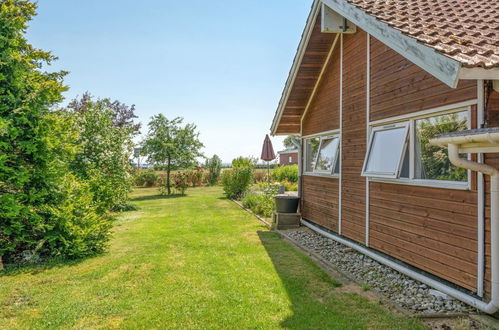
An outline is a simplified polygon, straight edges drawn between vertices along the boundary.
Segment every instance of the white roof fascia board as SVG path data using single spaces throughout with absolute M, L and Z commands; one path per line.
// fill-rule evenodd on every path
M 479 80 L 483 79 L 484 80 L 499 80 L 499 68 L 493 68 L 489 69 L 481 68 L 468 68 L 462 67 L 459 73 L 459 79 L 468 79 L 475 80 L 475 79 Z
M 344 0 L 320 0 L 325 4 L 338 13 L 389 47 L 438 79 L 452 88 L 456 88 L 459 77 L 459 71 L 461 67 L 461 63 L 444 55 L 439 53 L 434 49 L 419 42 L 415 39 L 405 35 L 400 31 L 379 20 L 353 5 Z

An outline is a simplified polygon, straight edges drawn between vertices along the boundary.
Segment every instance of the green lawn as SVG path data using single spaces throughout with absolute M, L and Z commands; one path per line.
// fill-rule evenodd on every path
M 6 272 L 0 277 L 0 328 L 203 328 L 256 329 L 280 328 L 303 329 L 312 328 L 363 329 L 412 329 L 422 327 L 419 323 L 388 312 L 381 307 L 354 293 L 343 293 L 340 283 L 333 280 L 306 256 L 282 240 L 276 233 L 270 232 L 254 218 L 223 197 L 221 188 L 191 188 L 186 197 L 158 197 L 156 189 L 138 189 L 132 197 L 141 210 L 123 214 L 117 223 L 109 253 L 77 262 L 49 265 Z

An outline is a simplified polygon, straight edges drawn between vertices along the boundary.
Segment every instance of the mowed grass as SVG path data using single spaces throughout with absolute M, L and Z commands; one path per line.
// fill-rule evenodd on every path
M 389 312 L 356 294 L 342 292 L 340 283 L 332 279 L 301 252 L 282 240 L 276 233 L 270 232 L 253 217 L 223 197 L 221 188 L 191 188 L 186 197 L 158 197 L 156 189 L 137 189 L 132 197 L 141 210 L 122 214 L 116 225 L 109 252 L 100 256 L 76 262 L 47 265 L 4 272 L 0 277 L 0 328 L 137 328 L 262 329 L 279 328 L 302 329 L 407 329 L 422 328 L 420 323 Z

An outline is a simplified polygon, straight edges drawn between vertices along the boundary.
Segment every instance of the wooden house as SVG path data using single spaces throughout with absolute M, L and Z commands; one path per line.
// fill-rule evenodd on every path
M 294 148 L 290 149 L 289 148 L 284 150 L 278 151 L 279 161 L 279 165 L 281 166 L 298 164 L 298 149 Z
M 488 312 L 498 309 L 482 307 L 495 298 L 493 290 L 491 263 L 491 243 L 490 220 L 490 179 L 487 175 L 457 167 L 450 163 L 446 148 L 432 146 L 428 141 L 439 134 L 470 129 L 499 126 L 499 2 L 452 0 L 377 1 L 373 0 L 315 0 L 313 5 L 271 128 L 272 135 L 299 135 L 303 139 L 300 154 L 300 209 L 304 224 L 341 241 L 355 244 L 359 251 L 376 255 L 388 265 L 400 265 L 401 271 Z M 492 148 L 476 154 L 460 155 L 470 160 L 487 163 L 499 168 L 499 154 Z

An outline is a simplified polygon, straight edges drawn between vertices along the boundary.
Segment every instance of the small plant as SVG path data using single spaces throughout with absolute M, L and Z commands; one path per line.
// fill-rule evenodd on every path
M 186 195 L 185 194 L 186 191 L 189 186 L 188 180 L 188 176 L 186 173 L 182 172 L 178 172 L 174 174 L 173 179 L 173 185 L 176 190 L 182 195 Z
M 250 209 L 254 213 L 261 216 L 267 217 L 271 217 L 275 207 L 275 203 L 273 197 L 269 195 L 265 194 L 260 194 L 252 192 L 247 194 L 242 201 L 243 207 Z
M 361 282 L 360 285 L 362 290 L 365 291 L 370 291 L 371 289 L 371 288 L 369 284 L 365 282 Z
M 278 194 L 280 185 L 279 183 L 271 183 L 271 184 L 264 182 L 257 184 L 258 190 L 260 191 L 264 194 L 268 196 L 272 197 Z
M 216 185 L 218 182 L 221 173 L 222 161 L 217 155 L 215 155 L 211 158 L 206 160 L 206 167 L 208 171 L 207 177 L 207 181 L 209 185 Z

